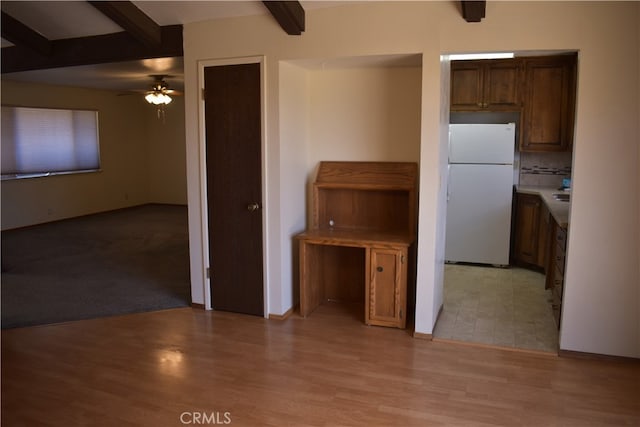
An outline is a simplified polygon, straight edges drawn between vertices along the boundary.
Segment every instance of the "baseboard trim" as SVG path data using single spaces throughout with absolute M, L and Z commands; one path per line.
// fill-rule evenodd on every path
M 423 333 L 414 331 L 413 334 L 413 338 L 425 340 L 433 340 L 433 335 L 428 333 Z
M 434 338 L 432 333 L 426 333 L 416 332 L 414 329 L 413 336 L 414 338 L 426 340 L 433 340 Z M 439 318 L 442 313 L 444 305 L 442 303 L 439 309 L 436 317 L 436 321 L 434 325 L 438 323 L 437 322 Z
M 191 305 L 192 308 L 196 309 L 200 309 L 205 310 L 205 306 L 204 304 L 196 303 L 192 302 Z
M 558 355 L 561 357 L 573 358 L 591 360 L 606 361 L 640 363 L 640 358 L 636 358 L 624 356 L 609 355 L 603 354 L 583 352 L 570 350 L 566 350 L 560 349 Z
M 296 305 L 287 310 L 284 314 L 278 315 L 280 314 L 274 314 L 270 313 L 268 317 L 269 320 L 285 320 L 291 316 L 298 306 Z

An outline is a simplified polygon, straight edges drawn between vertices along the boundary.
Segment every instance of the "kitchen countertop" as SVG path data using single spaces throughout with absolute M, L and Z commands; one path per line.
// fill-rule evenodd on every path
M 554 199 L 552 195 L 555 193 L 561 193 L 572 194 L 569 192 L 563 191 L 553 187 L 530 186 L 516 185 L 516 192 L 526 194 L 532 194 L 540 196 L 551 214 L 560 227 L 564 228 L 568 228 L 569 222 L 569 218 L 570 202 L 565 202 Z

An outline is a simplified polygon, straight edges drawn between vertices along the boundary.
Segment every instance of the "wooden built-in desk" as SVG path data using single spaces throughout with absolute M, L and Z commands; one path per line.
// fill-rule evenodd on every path
M 370 162 L 322 162 L 314 186 L 313 224 L 311 229 L 297 235 L 300 254 L 300 313 L 305 318 L 323 302 L 328 300 L 347 301 L 365 301 L 364 320 L 366 324 L 406 328 L 407 280 L 410 248 L 415 240 L 415 187 L 418 165 L 411 163 Z
M 408 251 L 413 241 L 412 237 L 383 233 L 331 230 L 315 230 L 296 235 L 300 242 L 300 274 L 301 278 L 300 295 L 300 311 L 302 316 L 306 317 L 324 301 L 331 300 L 346 301 L 362 300 L 363 294 L 365 303 L 364 322 L 368 324 L 406 328 L 406 294 Z

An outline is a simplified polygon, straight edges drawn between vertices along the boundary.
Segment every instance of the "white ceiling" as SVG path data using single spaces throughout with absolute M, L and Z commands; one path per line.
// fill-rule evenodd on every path
M 125 62 L 3 74 L 1 79 L 124 91 L 148 89 L 152 82 L 150 75 L 162 74 L 170 76 L 165 79 L 171 88 L 183 90 L 183 67 L 182 58 L 161 58 L 152 60 L 131 61 Z M 114 23 L 85 1 L 1 1 L 2 10 L 44 36 L 51 40 L 113 33 L 123 31 L 121 27 Z M 239 16 L 261 15 L 269 13 L 261 1 L 133 1 L 133 3 L 159 25 L 183 24 Z M 328 1 L 300 1 L 305 10 L 344 5 L 352 1 Z M 2 47 L 11 46 L 9 42 L 2 38 Z

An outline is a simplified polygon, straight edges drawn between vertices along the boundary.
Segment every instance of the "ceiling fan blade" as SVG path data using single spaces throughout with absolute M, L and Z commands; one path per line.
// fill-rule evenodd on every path
M 126 91 L 120 92 L 116 95 L 119 96 L 139 95 L 143 94 L 142 95 L 149 93 L 149 91 L 143 90 L 128 90 Z

